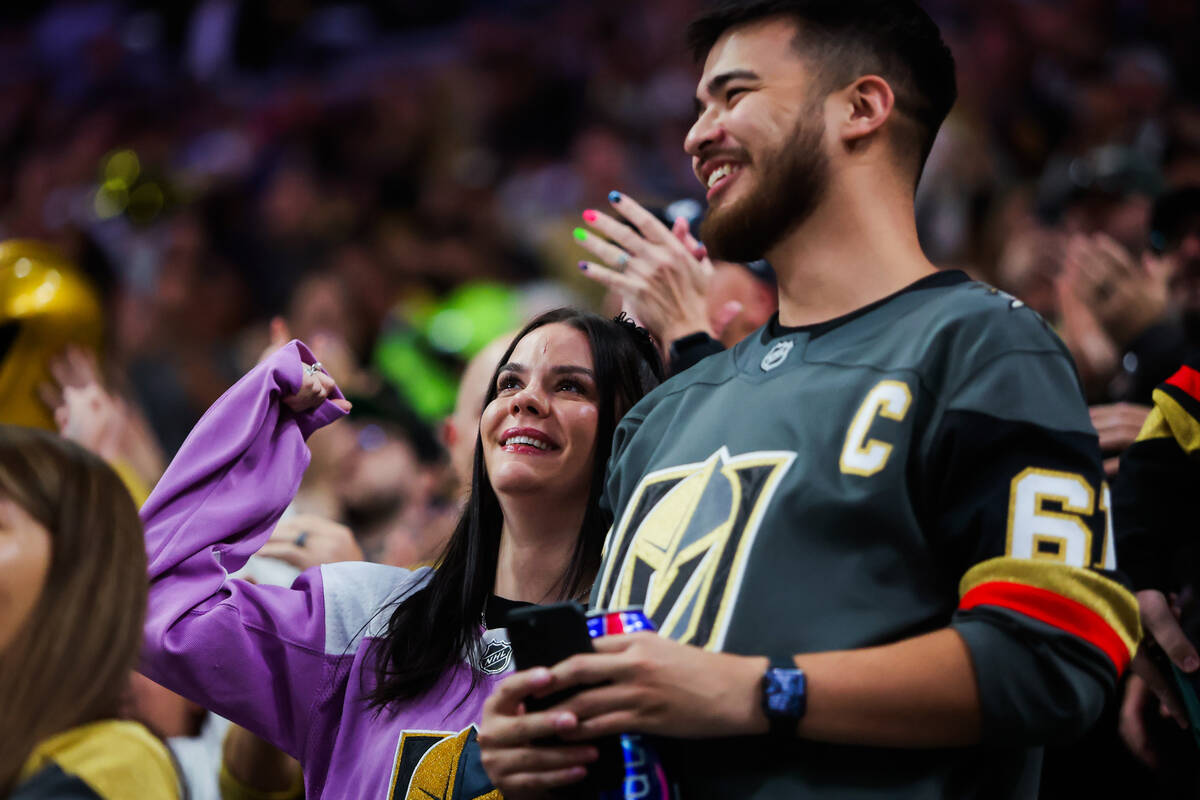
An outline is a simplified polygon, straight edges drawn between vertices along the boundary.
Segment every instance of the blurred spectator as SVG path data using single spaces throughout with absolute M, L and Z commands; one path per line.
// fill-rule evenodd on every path
M 8 543 L 0 557 L 0 594 L 8 600 L 0 608 L 0 708 L 6 729 L 0 744 L 0 793 L 20 798 L 151 796 L 170 799 L 181 796 L 175 769 L 164 745 L 141 725 L 117 719 L 121 703 L 138 652 L 147 597 L 146 560 L 142 530 L 135 507 L 116 474 L 94 455 L 45 431 L 0 424 L 0 523 Z
M 679 145 L 691 120 L 695 70 L 682 45 L 682 29 L 702 0 L 403 4 L 202 0 L 180 4 L 58 0 L 48 3 L 10 3 L 0 10 L 0 239 L 35 236 L 75 263 L 61 285 L 90 281 L 95 325 L 86 336 L 62 338 L 13 313 L 10 261 L 0 256 L 0 385 L 24 387 L 0 399 L 0 422 L 28 412 L 49 428 L 51 408 L 90 403 L 95 424 L 66 432 L 106 456 L 136 493 L 144 494 L 200 415 L 261 352 L 277 313 L 320 354 L 355 400 L 397 391 L 407 411 L 370 414 L 312 437 L 313 460 L 292 510 L 348 526 L 373 557 L 394 563 L 429 560 L 457 505 L 449 470 L 430 446 L 427 426 L 438 424 L 459 473 L 474 443 L 473 387 L 487 383 L 486 357 L 458 380 L 486 343 L 549 306 L 601 299 L 600 270 L 581 272 L 571 230 L 581 209 L 600 206 L 614 188 L 653 205 L 684 196 L 700 214 L 702 192 Z M 1110 469 L 1140 428 L 1154 388 L 1200 340 L 1200 205 L 1193 194 L 1162 191 L 1200 182 L 1200 4 L 1172 1 L 923 0 L 952 46 L 960 72 L 959 101 L 934 147 L 915 199 L 918 233 L 933 261 L 994 282 L 1040 312 L 1058 331 L 1077 359 Z M 703 290 L 671 312 L 687 331 L 657 332 L 693 345 L 676 369 L 745 336 L 773 312 L 768 273 L 677 251 L 677 269 L 697 270 Z M 87 345 L 99 358 L 62 354 L 68 339 Z

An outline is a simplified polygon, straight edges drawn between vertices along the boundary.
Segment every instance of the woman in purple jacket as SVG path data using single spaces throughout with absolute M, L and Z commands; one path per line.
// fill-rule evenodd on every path
M 610 321 L 585 312 L 563 309 L 543 314 L 521 330 L 502 360 L 486 398 L 477 441 L 470 499 L 438 567 L 413 570 L 356 562 L 326 565 L 303 572 L 290 589 L 255 585 L 229 578 L 263 544 L 296 490 L 309 457 L 305 437 L 344 414 L 344 401 L 303 344 L 294 341 L 252 370 L 211 407 L 192 432 L 144 507 L 151 587 L 141 669 L 147 676 L 234 721 L 297 758 L 303 765 L 308 798 L 498 798 L 479 762 L 475 726 L 494 683 L 512 667 L 502 616 L 512 605 L 582 597 L 591 585 L 611 518 L 598 504 L 613 432 L 618 419 L 663 377 L 661 363 L 647 335 L 627 321 Z

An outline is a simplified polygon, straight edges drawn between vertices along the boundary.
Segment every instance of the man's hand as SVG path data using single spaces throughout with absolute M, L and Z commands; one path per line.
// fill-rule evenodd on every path
M 768 722 L 761 708 L 761 679 L 769 664 L 766 658 L 710 652 L 651 633 L 639 633 L 598 638 L 594 643 L 597 653 L 576 655 L 551 668 L 554 689 L 605 684 L 585 691 L 562 703 L 560 709 L 577 717 L 579 725 L 563 734 L 563 738 L 572 741 L 628 732 L 638 732 L 681 738 L 706 738 L 767 732 Z
M 1143 590 L 1136 593 L 1146 636 L 1146 640 L 1131 663 L 1131 670 L 1142 679 L 1158 698 L 1163 707 L 1183 729 L 1187 727 L 1187 712 L 1175 689 L 1172 677 L 1161 673 L 1149 656 L 1146 648 L 1156 643 L 1179 669 L 1187 673 L 1193 673 L 1200 669 L 1200 656 L 1179 625 L 1176 614 L 1164 594 L 1156 590 Z
M 1072 284 L 1075 292 L 1094 312 L 1107 333 L 1119 347 L 1124 348 L 1146 329 L 1164 316 L 1167 307 L 1169 272 L 1152 259 L 1139 263 L 1123 246 L 1108 236 L 1099 233 L 1090 236 L 1078 235 L 1072 237 L 1067 246 L 1064 264 L 1064 275 Z
M 1089 411 L 1092 423 L 1098 433 L 1101 452 L 1118 454 L 1104 461 L 1105 472 L 1110 477 L 1117 474 L 1119 463 L 1119 454 L 1135 442 L 1150 411 L 1150 407 L 1128 403 L 1111 404 L 1090 406 Z
M 714 268 L 703 247 L 692 238 L 683 219 L 677 219 L 670 230 L 632 198 L 617 194 L 611 205 L 635 227 L 630 227 L 603 213 L 591 210 L 584 211 L 583 218 L 600 236 L 578 228 L 575 235 L 581 244 L 609 267 L 592 262 L 579 262 L 584 274 L 619 294 L 623 301 L 623 308 L 649 330 L 666 354 L 673 341 L 695 332 L 705 332 L 715 337 L 721 332 L 714 327 L 724 327 L 740 309 L 722 309 L 723 320 L 713 321 L 708 316 L 707 291 Z
M 349 528 L 330 520 L 310 514 L 297 514 L 278 523 L 266 544 L 260 549 L 259 554 L 284 561 L 302 570 L 328 563 L 363 560 L 363 553 Z

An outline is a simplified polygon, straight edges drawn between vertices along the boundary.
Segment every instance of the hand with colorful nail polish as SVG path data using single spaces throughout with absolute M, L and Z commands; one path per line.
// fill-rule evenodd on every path
M 693 333 L 704 331 L 715 338 L 721 333 L 708 315 L 707 294 L 714 268 L 702 244 L 692 237 L 685 220 L 678 217 L 670 229 L 631 197 L 615 191 L 609 194 L 610 204 L 629 224 L 622 223 L 608 214 L 591 209 L 584 211 L 581 217 L 591 230 L 576 228 L 573 233 L 577 241 L 600 261 L 581 261 L 579 265 L 584 274 L 620 295 L 623 309 L 649 330 L 668 359 L 671 342 Z

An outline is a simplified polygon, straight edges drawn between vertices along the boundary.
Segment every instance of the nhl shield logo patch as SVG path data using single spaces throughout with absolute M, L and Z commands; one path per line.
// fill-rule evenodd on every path
M 767 353 L 763 358 L 760 364 L 761 369 L 766 373 L 780 366 L 786 359 L 793 348 L 795 343 L 791 340 L 783 340 L 776 343 Z
M 480 660 L 480 670 L 486 674 L 493 675 L 505 672 L 512 659 L 512 646 L 508 640 L 497 638 L 488 643 Z

